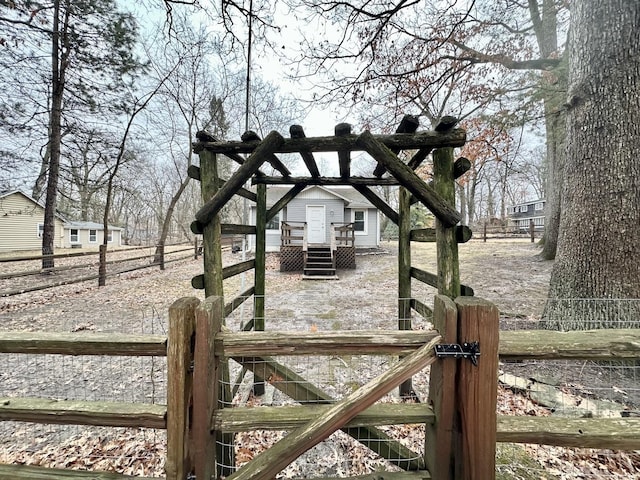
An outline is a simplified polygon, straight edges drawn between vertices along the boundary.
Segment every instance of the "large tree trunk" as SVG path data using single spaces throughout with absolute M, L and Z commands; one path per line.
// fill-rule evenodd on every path
M 542 98 L 545 122 L 547 175 L 546 179 L 545 232 L 542 240 L 543 248 L 540 257 L 546 260 L 554 259 L 556 255 L 561 211 L 561 194 L 562 190 L 564 157 L 563 142 L 565 135 L 565 119 L 562 104 L 564 100 L 564 91 L 566 87 L 566 75 L 564 71 L 564 64 L 552 71 L 544 71 L 541 78 L 540 93 Z M 542 0 L 542 12 L 539 7 L 539 0 L 529 0 L 529 9 L 541 58 L 551 58 L 558 53 L 557 23 L 558 25 L 556 0 Z
M 572 20 L 569 49 L 569 87 L 567 103 L 567 149 L 557 256 L 552 273 L 545 325 L 550 328 L 565 329 L 640 326 L 640 256 L 637 251 L 640 237 L 640 124 L 636 120 L 640 115 L 640 38 L 640 2 L 625 0 L 583 0 L 572 4 Z
M 69 17 L 69 8 L 64 8 L 64 19 L 61 23 L 61 1 L 55 1 L 54 6 L 54 15 L 53 32 L 51 48 L 52 74 L 52 88 L 51 107 L 49 125 L 49 163 L 43 226 L 42 247 L 42 268 L 54 268 L 54 257 L 43 257 L 54 254 L 55 228 L 55 215 L 57 199 L 62 129 L 61 127 L 62 107 L 65 85 L 65 75 L 69 52 L 67 33 Z M 61 42 L 64 48 L 59 47 Z

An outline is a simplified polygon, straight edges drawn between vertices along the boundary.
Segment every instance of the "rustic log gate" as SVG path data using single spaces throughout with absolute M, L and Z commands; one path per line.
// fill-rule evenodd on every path
M 166 480 L 182 480 L 195 473 L 195 478 L 270 479 L 303 452 L 340 428 L 357 439 L 370 438 L 384 441 L 378 451 L 407 472 L 376 474 L 376 478 L 493 479 L 496 441 L 518 442 L 610 448 L 640 448 L 640 419 L 599 419 L 496 418 L 497 354 L 513 359 L 560 358 L 639 358 L 640 331 L 556 332 L 506 332 L 498 339 L 498 310 L 490 303 L 473 297 L 473 290 L 459 282 L 457 245 L 470 239 L 470 229 L 457 225 L 460 217 L 454 206 L 454 180 L 469 168 L 468 159 L 453 160 L 453 148 L 464 145 L 465 131 L 454 128 L 456 120 L 446 116 L 433 131 L 417 133 L 417 118 L 406 115 L 394 135 L 350 134 L 350 125 L 337 125 L 335 137 L 305 138 L 302 127 L 292 126 L 289 140 L 272 131 L 262 142 L 253 132 L 243 135 L 243 142 L 219 142 L 202 131 L 194 147 L 200 156 L 200 167 L 191 167 L 188 175 L 201 181 L 204 204 L 191 228 L 204 236 L 204 274 L 193 278 L 192 285 L 205 290 L 205 302 L 192 298 L 178 299 L 170 309 L 169 338 L 68 334 L 0 333 L 0 353 L 37 353 L 135 355 L 167 355 L 168 385 L 167 408 L 86 402 L 39 404 L 39 399 L 4 399 L 0 404 L 0 420 L 99 425 L 136 425 L 167 429 Z M 338 185 L 352 185 L 399 227 L 398 288 L 399 331 L 308 333 L 264 332 L 265 254 L 265 226 L 271 218 L 308 185 Z M 398 355 L 401 359 L 386 372 L 343 399 L 337 401 L 272 358 L 281 355 L 320 355 L 329 353 Z M 231 404 L 228 358 L 255 372 L 254 394 L 263 394 L 265 380 L 294 399 L 315 399 L 316 405 L 252 409 L 244 407 L 222 408 Z M 289 435 L 237 471 L 234 463 L 233 432 L 255 428 L 292 430 Z M 401 396 L 411 393 L 411 375 L 431 364 L 428 402 L 389 406 L 375 401 L 399 384 Z M 256 235 L 256 258 L 222 269 L 221 234 Z M 426 423 L 424 457 L 408 450 L 375 427 L 392 423 Z M 123 476 L 0 465 L 0 478 L 128 478 Z M 257 203 L 256 225 L 225 225 L 220 222 L 218 211 L 236 194 Z M 430 273 L 411 265 L 410 241 L 435 241 L 437 245 L 437 274 Z M 224 306 L 223 279 L 255 268 L 254 285 Z M 433 348 L 441 343 L 460 346 L 478 342 L 481 357 L 477 359 L 436 358 Z M 240 333 L 224 329 L 224 318 L 253 295 L 253 318 Z M 350 177 L 350 151 L 365 150 L 378 162 L 371 178 Z M 436 229 L 411 230 L 409 220 L 410 206 L 419 200 L 436 215 Z M 312 153 L 336 151 L 340 168 L 340 178 L 321 177 Z M 275 154 L 298 152 L 309 170 L 310 177 L 293 177 Z M 412 279 L 438 288 L 433 309 L 411 296 Z M 378 185 L 399 185 L 400 195 L 397 213 L 368 187 Z M 226 181 L 218 177 L 216 154 L 223 154 L 241 164 L 234 175 Z M 266 209 L 267 184 L 293 184 L 291 190 L 273 207 Z M 433 317 L 434 331 L 411 331 L 411 311 Z M 413 172 L 433 150 L 433 181 L 427 184 Z M 258 169 L 268 162 L 283 175 L 271 178 Z M 397 157 L 401 150 L 413 152 L 406 164 Z M 250 179 L 256 186 L 256 193 L 242 187 Z

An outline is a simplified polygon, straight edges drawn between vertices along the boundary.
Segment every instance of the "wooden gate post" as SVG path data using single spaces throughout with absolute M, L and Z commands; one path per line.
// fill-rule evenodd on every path
M 475 297 L 458 297 L 455 301 L 458 311 L 458 344 L 478 342 L 480 354 L 476 365 L 469 359 L 458 360 L 458 370 L 456 391 L 458 416 L 460 420 L 460 431 L 456 439 L 456 471 L 455 478 L 462 480 L 495 479 L 496 422 L 499 328 L 499 313 L 497 307 L 488 301 Z
M 169 309 L 169 321 L 167 355 L 167 443 L 166 480 L 184 480 L 192 470 L 192 453 L 190 443 L 190 435 L 191 419 L 189 415 L 191 403 L 193 380 L 191 369 L 193 358 L 193 352 L 191 342 L 195 326 L 194 311 L 200 300 L 194 297 L 184 297 L 174 302 Z
M 399 330 L 411 330 L 411 245 L 410 241 L 411 235 L 410 215 L 411 195 L 407 189 L 401 187 L 399 190 L 399 220 L 398 225 L 399 229 L 398 246 L 398 326 Z M 399 393 L 401 397 L 411 397 L 413 389 L 411 378 L 399 385 Z
M 434 422 L 426 425 L 425 444 L 425 462 L 432 479 L 437 480 L 455 480 L 454 461 L 454 440 L 453 436 L 456 429 L 455 423 L 456 387 L 456 373 L 458 362 L 455 358 L 441 358 L 431 366 L 429 384 L 429 400 L 435 415 Z M 434 308 L 433 317 L 434 327 L 442 337 L 444 345 L 457 343 L 457 310 L 453 300 L 443 295 L 435 295 L 434 300 Z
M 216 450 L 216 433 L 211 431 L 210 425 L 213 413 L 218 406 L 220 383 L 221 363 L 215 356 L 214 345 L 215 335 L 221 331 L 224 318 L 224 299 L 220 297 L 207 297 L 195 310 L 195 335 L 193 385 L 193 442 L 195 474 L 197 478 L 209 479 L 216 474 L 216 459 L 226 471 L 220 472 L 220 476 L 226 476 L 233 472 L 228 466 L 233 459 L 233 455 L 229 456 L 229 446 L 219 444 Z

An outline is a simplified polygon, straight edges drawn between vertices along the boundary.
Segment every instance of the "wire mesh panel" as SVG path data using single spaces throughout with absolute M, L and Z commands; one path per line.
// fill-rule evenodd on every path
M 637 359 L 617 360 L 597 360 L 594 353 L 593 359 L 504 361 L 500 362 L 498 414 L 510 416 L 545 417 L 554 421 L 571 420 L 623 419 L 640 417 L 640 365 Z M 498 445 L 497 464 L 498 478 L 601 479 L 634 478 L 640 475 L 640 456 L 636 451 L 613 450 L 605 448 L 569 448 L 561 446 L 505 443 Z M 567 317 L 575 327 L 579 319 L 575 314 L 592 305 L 601 322 L 597 327 L 613 329 L 637 327 L 630 315 L 640 304 L 638 299 L 520 299 L 508 298 L 503 300 L 501 326 L 502 331 L 541 330 L 550 327 L 545 317 L 545 311 L 551 305 L 562 304 L 562 308 L 574 313 Z M 538 309 L 530 315 L 513 316 L 514 306 L 534 300 Z M 582 327 L 593 328 L 592 317 L 587 316 Z M 607 311 L 611 314 L 602 316 Z

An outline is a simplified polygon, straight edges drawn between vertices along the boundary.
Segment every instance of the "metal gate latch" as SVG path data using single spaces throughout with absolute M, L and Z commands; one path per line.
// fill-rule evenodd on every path
M 480 356 L 479 343 L 477 342 L 466 342 L 461 345 L 457 344 L 439 344 L 434 347 L 435 351 L 435 355 L 439 358 L 465 358 L 470 359 L 474 366 L 478 366 L 478 357 Z

